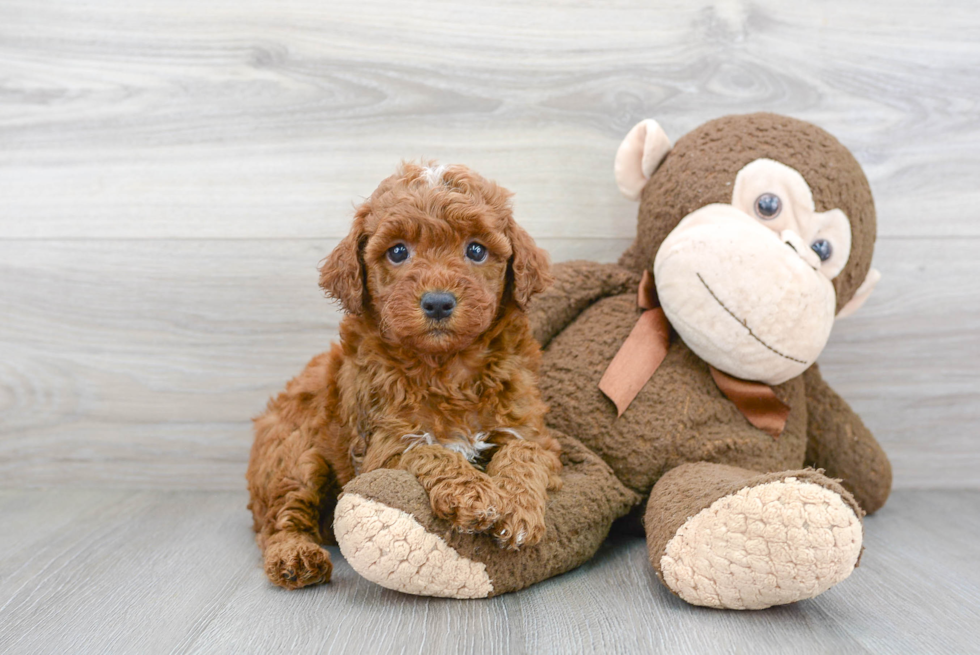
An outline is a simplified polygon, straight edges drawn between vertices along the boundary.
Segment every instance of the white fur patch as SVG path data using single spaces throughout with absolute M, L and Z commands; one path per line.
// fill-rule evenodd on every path
M 480 458 L 482 452 L 496 446 L 486 441 L 491 432 L 482 431 L 471 435 L 459 435 L 451 440 L 441 441 L 430 433 L 412 434 L 403 435 L 402 440 L 411 442 L 407 448 L 406 452 L 420 445 L 437 445 L 461 454 L 471 463 Z M 497 429 L 497 431 L 509 431 L 519 437 L 520 435 L 508 428 Z
M 516 429 L 512 428 L 496 428 L 492 431 L 498 432 L 502 432 L 510 434 L 516 438 L 523 440 L 524 438 Z
M 443 444 L 448 449 L 460 453 L 472 463 L 478 459 L 483 451 L 494 447 L 494 444 L 486 442 L 488 433 L 484 432 L 480 432 L 468 437 L 462 434 L 458 440 Z
M 439 165 L 434 167 L 430 166 L 424 168 L 419 178 L 426 181 L 430 187 L 437 187 L 444 184 L 444 174 L 447 168 L 445 165 Z
M 402 435 L 402 440 L 411 442 L 406 448 L 406 452 L 420 445 L 441 445 L 432 434 L 425 432 L 427 433 L 411 434 Z

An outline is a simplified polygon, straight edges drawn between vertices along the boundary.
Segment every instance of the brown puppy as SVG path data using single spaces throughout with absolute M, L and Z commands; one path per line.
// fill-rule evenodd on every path
M 356 210 L 352 230 L 321 266 L 320 287 L 341 303 L 347 315 L 340 325 L 341 344 L 313 359 L 255 421 L 255 437 L 247 476 L 257 541 L 264 554 L 266 573 L 272 582 L 289 589 L 328 581 L 333 567 L 321 543 L 332 543 L 331 521 L 337 494 L 353 476 L 379 468 L 401 468 L 414 473 L 428 493 L 434 513 L 464 531 L 492 531 L 503 547 L 515 548 L 539 542 L 545 532 L 544 513 L 548 491 L 560 486 L 559 444 L 546 431 L 537 378 L 541 355 L 523 310 L 531 297 L 550 282 L 547 256 L 513 220 L 508 191 L 461 166 L 439 167 L 404 164 Z

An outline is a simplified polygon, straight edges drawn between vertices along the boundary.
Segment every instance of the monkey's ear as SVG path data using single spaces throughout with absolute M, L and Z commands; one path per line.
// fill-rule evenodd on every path
M 345 312 L 352 315 L 360 315 L 364 308 L 364 298 L 366 290 L 361 255 L 362 249 L 367 236 L 364 230 L 364 219 L 359 210 L 350 232 L 323 261 L 319 269 L 320 273 L 319 285 L 330 297 L 336 299 L 341 305 Z
M 649 179 L 672 147 L 670 141 L 661 126 L 654 119 L 645 119 L 634 126 L 625 137 L 617 151 L 614 168 L 618 188 L 629 200 L 637 200 Z
M 515 302 L 522 310 L 526 309 L 532 296 L 544 290 L 552 283 L 553 279 L 550 273 L 550 260 L 547 252 L 536 246 L 533 238 L 510 217 L 507 224 L 507 235 L 513 251 L 509 264 L 509 275 L 512 281 L 512 296 Z
M 857 290 L 852 298 L 841 308 L 836 317 L 838 319 L 845 318 L 855 313 L 865 302 L 870 296 L 881 277 L 880 272 L 876 269 L 871 268 L 864 281 Z

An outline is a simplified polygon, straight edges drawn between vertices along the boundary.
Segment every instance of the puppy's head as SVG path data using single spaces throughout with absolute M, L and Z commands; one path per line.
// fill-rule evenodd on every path
M 376 191 L 356 210 L 352 230 L 322 264 L 320 284 L 328 295 L 338 300 L 349 315 L 369 314 L 376 319 L 383 337 L 427 353 L 448 353 L 467 347 L 486 331 L 508 303 L 524 310 L 532 295 L 544 289 L 550 281 L 548 257 L 513 219 L 509 192 L 462 166 L 403 164 L 397 173 L 383 181 Z

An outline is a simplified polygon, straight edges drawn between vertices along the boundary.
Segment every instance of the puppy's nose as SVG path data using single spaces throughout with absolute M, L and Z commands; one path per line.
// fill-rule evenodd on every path
M 428 292 L 423 295 L 421 299 L 421 306 L 426 316 L 434 320 L 443 320 L 451 315 L 457 303 L 455 296 L 453 294 L 444 292 Z

